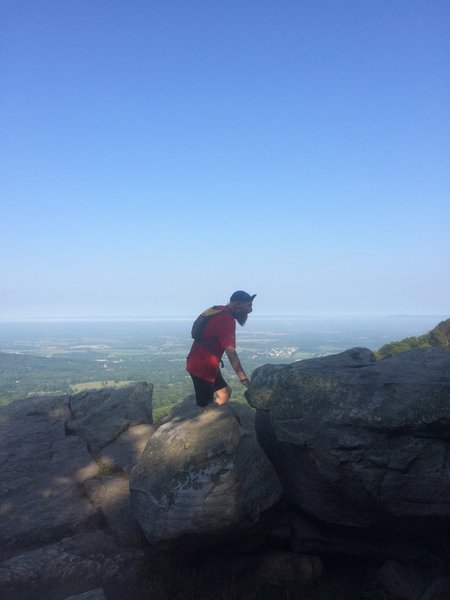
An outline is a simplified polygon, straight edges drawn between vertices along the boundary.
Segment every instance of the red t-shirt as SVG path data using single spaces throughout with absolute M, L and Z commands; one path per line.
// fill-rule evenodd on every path
M 209 319 L 206 323 L 202 332 L 201 340 L 198 342 L 194 341 L 187 359 L 187 370 L 190 374 L 210 382 L 214 382 L 218 373 L 221 357 L 226 347 L 236 347 L 236 340 L 235 336 L 236 324 L 234 317 L 230 312 L 225 311 Z

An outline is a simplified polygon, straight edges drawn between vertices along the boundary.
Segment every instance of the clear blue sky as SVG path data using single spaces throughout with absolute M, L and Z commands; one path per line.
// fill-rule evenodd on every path
M 214 303 L 225 303 L 236 288 L 255 293 L 254 314 L 450 314 L 450 2 L 441 0 L 0 0 L 1 75 L 0 318 L 194 314 Z

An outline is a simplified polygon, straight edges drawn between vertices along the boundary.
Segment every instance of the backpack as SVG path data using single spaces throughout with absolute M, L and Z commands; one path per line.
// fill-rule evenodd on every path
M 201 341 L 201 336 L 204 328 L 207 322 L 212 318 L 224 312 L 229 311 L 228 307 L 213 306 L 200 314 L 194 322 L 192 327 L 191 334 L 192 338 L 197 342 Z

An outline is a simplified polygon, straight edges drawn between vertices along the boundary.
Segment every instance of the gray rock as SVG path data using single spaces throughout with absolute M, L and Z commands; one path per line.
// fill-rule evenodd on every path
M 321 556 L 327 555 L 363 557 L 370 559 L 382 560 L 387 558 L 405 562 L 423 560 L 429 557 L 430 548 L 413 544 L 410 540 L 402 542 L 393 535 L 390 540 L 380 539 L 370 534 L 363 536 L 359 535 L 359 530 L 353 531 L 347 529 L 343 531 L 338 530 L 334 527 L 330 527 L 322 521 L 319 528 L 306 517 L 293 511 L 289 511 L 290 523 L 290 545 L 292 550 L 299 554 L 308 555 L 317 554 Z
M 131 574 L 136 575 L 144 562 L 144 553 L 138 550 L 128 551 L 120 550 L 112 539 L 100 531 L 98 531 L 63 539 L 59 542 L 20 554 L 0 564 L 0 588 L 3 599 L 30 599 L 51 597 L 50 590 L 68 590 L 72 593 L 94 587 L 105 582 L 123 582 Z M 60 592 L 57 597 L 65 597 Z
M 109 470 L 122 471 L 126 473 L 130 473 L 132 469 L 137 463 L 149 439 L 156 429 L 154 425 L 147 424 L 132 426 L 121 434 L 111 443 L 105 446 L 99 455 L 99 459 Z
M 67 397 L 23 399 L 0 409 L 0 596 L 16 600 L 49 596 L 46 591 L 54 589 L 57 598 L 94 587 L 100 582 L 120 581 L 130 573 L 134 576 L 142 558 L 142 547 L 146 542 L 138 523 L 131 512 L 127 473 L 132 467 L 154 429 L 151 425 L 151 385 L 139 384 L 121 389 L 118 395 L 109 390 Z M 90 454 L 86 441 L 96 450 L 104 446 L 103 462 Z M 105 526 L 114 536 L 115 541 L 97 530 Z M 112 475 L 112 469 L 120 469 L 120 474 Z
M 65 424 L 70 415 L 67 398 L 29 398 L 0 408 L 0 543 L 3 558 L 15 548 L 47 543 L 68 535 L 94 527 L 97 521 L 97 511 L 85 498 L 80 483 L 97 475 L 98 466 L 87 450 L 84 440 L 66 435 Z
M 106 597 L 102 588 L 99 588 L 80 594 L 66 598 L 65 600 L 106 600 Z
M 142 531 L 132 511 L 130 499 L 128 477 L 120 476 L 109 476 L 101 479 L 93 479 L 86 482 L 84 487 L 90 500 L 102 513 L 109 529 L 113 534 L 120 546 L 125 547 L 129 546 L 136 547 L 144 545 L 145 541 Z
M 107 389 L 91 392 L 85 392 L 69 397 L 69 404 L 73 417 L 67 422 L 67 430 L 72 434 L 81 437 L 86 441 L 91 452 L 97 454 L 106 446 L 112 442 L 123 432 L 135 425 L 152 424 L 152 394 L 153 388 L 152 384 L 143 382 L 125 388 L 113 389 Z
M 94 528 L 98 523 L 99 512 L 86 496 L 82 484 L 99 473 L 99 466 L 88 450 L 86 441 L 94 452 L 105 446 L 103 457 L 110 460 L 110 466 L 129 471 L 141 453 L 147 438 L 152 433 L 151 418 L 152 385 L 141 383 L 118 390 L 103 390 L 66 397 L 25 399 L 0 408 L 0 544 L 3 548 L 0 557 L 11 556 L 15 549 L 40 544 L 47 544 L 67 536 Z M 101 507 L 112 506 L 124 500 L 121 492 L 113 502 L 110 484 L 107 491 L 108 502 Z M 128 541 L 131 534 L 119 528 Z M 112 518 L 113 509 L 108 512 L 108 518 Z
M 213 539 L 245 535 L 245 530 L 257 524 L 262 514 L 276 504 L 281 494 L 280 485 L 271 465 L 257 443 L 254 428 L 254 413 L 246 406 L 234 404 L 221 407 L 209 407 L 205 410 L 198 409 L 192 396 L 172 413 L 172 419 L 159 427 L 150 439 L 142 457 L 130 476 L 130 487 L 134 512 L 150 543 L 179 539 L 184 536 L 190 536 L 192 543 L 207 544 Z
M 420 600 L 448 600 L 450 597 L 450 576 L 439 576 L 434 579 L 429 585 L 424 593 L 420 598 Z
M 377 362 L 369 349 L 355 348 L 339 355 L 302 361 L 290 365 L 264 366 L 254 371 L 249 396 L 249 403 L 257 409 L 256 424 L 258 440 L 274 465 L 289 501 L 308 514 L 326 522 L 360 527 L 369 525 L 390 524 L 411 533 L 418 527 L 425 531 L 430 525 L 447 526 L 450 522 L 450 485 L 449 437 L 450 425 L 450 352 L 439 348 L 418 349 Z
M 253 588 L 264 580 L 274 585 L 287 587 L 294 584 L 297 589 L 302 586 L 316 582 L 320 579 L 323 573 L 323 564 L 318 556 L 308 556 L 277 549 L 259 549 L 251 552 L 221 555 L 212 555 L 205 557 L 202 567 L 210 573 L 225 573 L 234 580 L 245 581 Z M 286 597 L 291 598 L 290 594 L 286 591 Z M 259 597 L 252 594 L 252 598 Z M 269 597 L 276 597 L 275 593 Z
M 427 583 L 426 579 L 418 569 L 409 564 L 401 563 L 397 561 L 391 560 L 384 564 L 377 574 L 377 578 L 388 591 L 396 598 L 400 600 L 420 600 L 426 588 Z
M 298 585 L 303 585 L 318 581 L 323 573 L 323 566 L 321 560 L 316 556 L 309 556 L 301 555 L 291 552 L 276 550 L 272 550 L 261 553 L 258 564 L 253 574 L 258 577 L 279 585 L 284 585 L 290 582 L 294 582 Z

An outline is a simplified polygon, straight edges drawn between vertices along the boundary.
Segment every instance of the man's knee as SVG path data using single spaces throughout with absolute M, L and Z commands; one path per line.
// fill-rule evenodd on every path
M 227 385 L 227 386 L 221 389 L 216 391 L 216 404 L 223 404 L 229 401 L 231 397 L 232 391 L 231 387 Z

